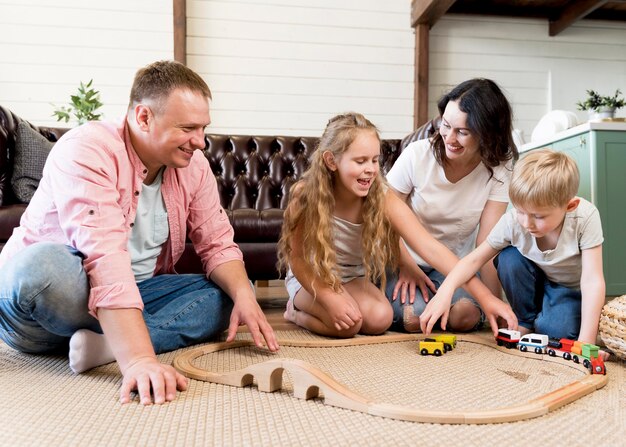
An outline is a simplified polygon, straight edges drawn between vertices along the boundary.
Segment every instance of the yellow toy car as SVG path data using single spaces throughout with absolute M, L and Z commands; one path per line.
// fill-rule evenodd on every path
M 424 340 L 419 342 L 419 351 L 421 355 L 432 355 L 439 356 L 448 351 L 445 351 L 444 344 L 442 341 L 437 341 L 431 338 L 428 338 Z
M 457 339 L 456 335 L 446 334 L 440 334 L 433 337 L 435 341 L 443 342 L 444 346 L 444 353 L 450 351 L 455 348 L 456 348 Z

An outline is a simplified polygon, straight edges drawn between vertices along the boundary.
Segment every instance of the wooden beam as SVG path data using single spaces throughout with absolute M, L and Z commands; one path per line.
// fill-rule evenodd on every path
M 438 21 L 455 2 L 455 0 L 412 0 L 411 9 L 411 26 L 415 27 L 419 24 L 427 24 L 430 28 Z
M 428 98 L 429 76 L 429 30 L 447 11 L 455 2 L 455 0 L 412 0 L 411 7 L 411 25 L 415 30 L 415 56 L 414 79 L 414 129 L 428 121 Z
M 186 0 L 173 0 L 173 21 L 174 29 L 173 33 L 174 45 L 174 60 L 182 63 L 186 65 L 186 37 L 187 33 L 186 12 Z
M 429 76 L 429 25 L 425 24 L 420 24 L 415 27 L 415 57 L 414 80 L 414 130 L 423 124 L 427 122 L 430 117 L 428 115 L 428 98 Z
M 561 12 L 559 16 L 556 20 L 550 20 L 549 25 L 549 36 L 554 37 L 580 19 L 581 19 L 609 1 L 607 0 L 577 0 L 579 1 L 569 3 Z

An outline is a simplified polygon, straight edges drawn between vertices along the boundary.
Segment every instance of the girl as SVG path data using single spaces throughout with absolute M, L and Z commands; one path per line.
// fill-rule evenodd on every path
M 379 334 L 385 331 L 392 322 L 393 311 L 383 292 L 386 281 L 386 268 L 401 265 L 413 283 L 424 284 L 425 276 L 412 259 L 399 239 L 399 234 L 415 250 L 443 271 L 448 272 L 458 260 L 451 252 L 427 233 L 412 212 L 393 192 L 389 191 L 379 171 L 380 139 L 376 127 L 361 114 L 348 113 L 331 118 L 312 158 L 311 165 L 300 181 L 293 186 L 289 203 L 285 213 L 282 233 L 279 245 L 279 267 L 289 267 L 286 282 L 289 298 L 285 318 L 316 333 L 329 336 L 350 337 L 358 333 Z M 477 294 L 489 294 L 488 290 L 475 278 L 470 281 Z M 504 303 L 499 314 L 508 320 L 515 317 Z M 382 284 L 381 290 L 375 286 L 378 281 Z

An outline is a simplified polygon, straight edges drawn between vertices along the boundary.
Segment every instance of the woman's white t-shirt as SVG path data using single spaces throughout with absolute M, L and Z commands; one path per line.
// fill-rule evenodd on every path
M 446 177 L 443 168 L 437 163 L 430 145 L 430 139 L 413 142 L 405 148 L 387 175 L 387 179 L 393 188 L 401 193 L 409 195 L 411 207 L 427 231 L 459 257 L 463 257 L 472 251 L 475 246 L 480 218 L 487 201 L 508 202 L 508 191 L 511 175 L 511 163 L 493 168 L 493 178 L 484 164 L 480 163 L 473 171 L 456 183 L 451 183 Z M 429 267 L 426 262 L 409 248 L 411 254 L 419 265 Z

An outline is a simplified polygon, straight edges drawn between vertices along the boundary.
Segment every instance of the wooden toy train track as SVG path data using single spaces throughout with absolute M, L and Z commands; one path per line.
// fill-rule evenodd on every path
M 254 346 L 253 341 L 237 341 L 230 343 L 220 343 L 201 346 L 178 355 L 173 362 L 173 366 L 180 372 L 190 378 L 220 384 L 240 387 L 251 386 L 255 378 L 259 390 L 265 392 L 273 392 L 281 389 L 283 384 L 283 374 L 286 370 L 292 378 L 294 397 L 306 400 L 317 397 L 322 393 L 326 405 L 362 412 L 371 415 L 406 421 L 453 424 L 480 424 L 510 422 L 538 417 L 574 401 L 606 385 L 609 376 L 589 374 L 562 387 L 530 401 L 501 408 L 485 410 L 451 411 L 422 410 L 406 406 L 375 402 L 351 390 L 320 369 L 306 362 L 297 359 L 279 358 L 252 365 L 240 370 L 223 373 L 207 371 L 193 365 L 194 360 L 204 355 L 224 350 Z M 385 336 L 357 338 L 341 340 L 319 340 L 313 341 L 291 340 L 279 340 L 281 346 L 304 347 L 340 347 L 423 340 L 425 336 L 410 334 L 386 335 Z M 563 359 L 521 352 L 516 349 L 508 349 L 497 346 L 493 341 L 477 335 L 458 335 L 458 341 L 480 344 L 510 354 L 564 364 L 575 369 L 590 372 L 581 365 Z

